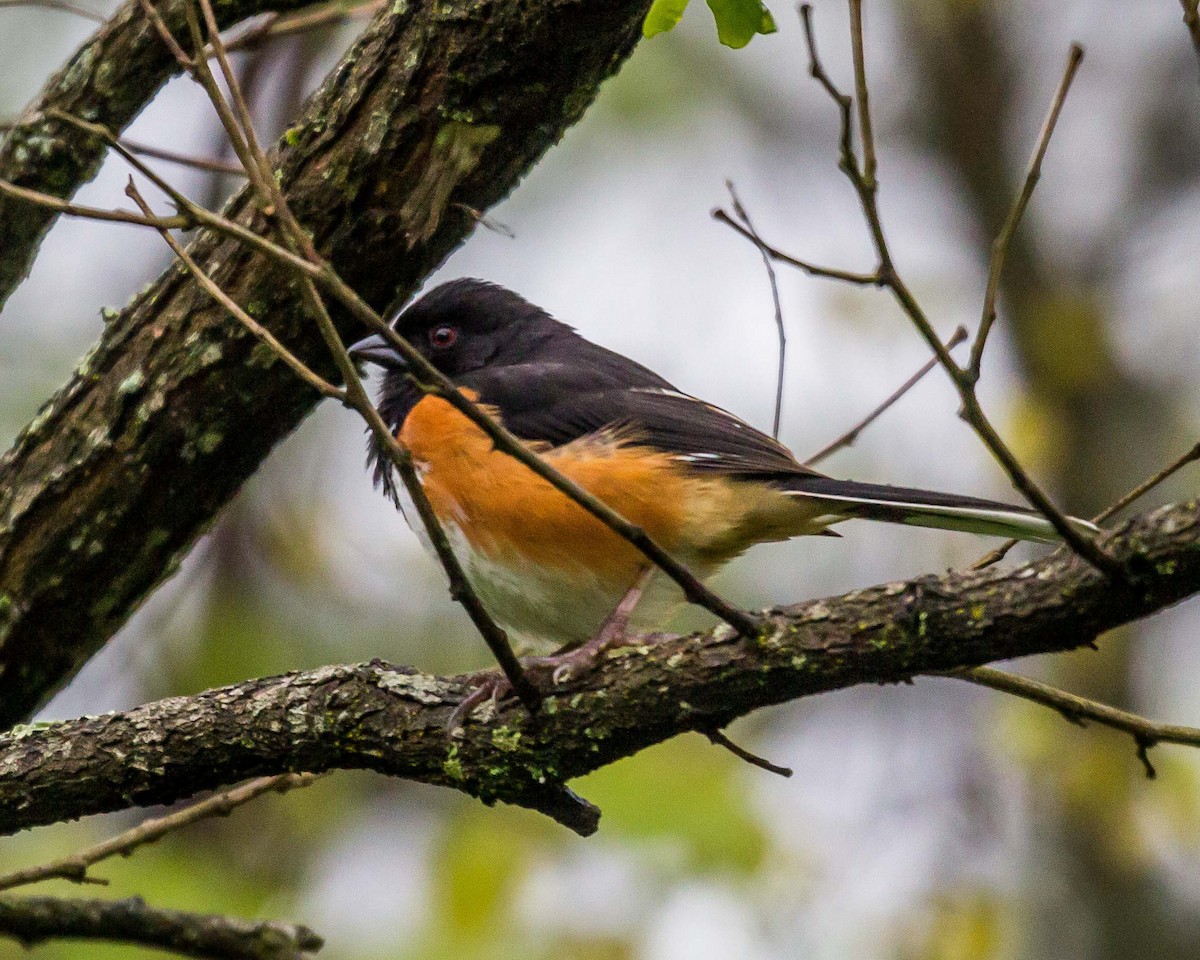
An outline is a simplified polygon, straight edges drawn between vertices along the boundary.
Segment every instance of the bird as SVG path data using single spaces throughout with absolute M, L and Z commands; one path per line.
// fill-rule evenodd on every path
M 467 277 L 438 285 L 406 307 L 391 326 L 466 395 L 542 458 L 650 536 L 703 581 L 756 544 L 809 535 L 839 536 L 829 527 L 849 519 L 864 519 L 1046 542 L 1059 538 L 1051 522 L 1031 509 L 969 496 L 833 478 L 802 464 L 786 446 L 717 405 L 685 393 L 647 367 L 581 336 L 575 329 L 501 285 Z M 376 408 L 391 432 L 410 453 L 423 491 L 474 591 L 491 616 L 515 638 L 518 650 L 570 666 L 619 640 L 629 631 L 659 629 L 683 600 L 682 591 L 634 546 L 494 443 L 483 430 L 444 399 L 419 388 L 404 357 L 378 334 L 351 346 L 353 360 L 384 368 Z M 378 441 L 372 439 L 369 454 L 376 481 L 421 536 L 421 524 Z

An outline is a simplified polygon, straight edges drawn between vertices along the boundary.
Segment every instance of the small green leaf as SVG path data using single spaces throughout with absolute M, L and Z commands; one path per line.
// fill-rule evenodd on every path
M 664 32 L 668 32 L 678 24 L 690 0 L 655 0 L 643 21 L 643 35 L 648 38 Z
M 777 27 L 772 16 L 760 0 L 707 0 L 716 22 L 719 40 L 722 44 L 732 48 L 742 48 L 757 34 L 768 34 L 776 31 Z

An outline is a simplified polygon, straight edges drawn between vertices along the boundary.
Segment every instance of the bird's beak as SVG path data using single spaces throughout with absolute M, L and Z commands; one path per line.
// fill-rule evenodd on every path
M 407 370 L 408 365 L 404 358 L 387 343 L 381 335 L 373 335 L 358 342 L 349 347 L 348 351 L 351 358 L 358 362 L 364 362 L 373 363 L 389 370 Z

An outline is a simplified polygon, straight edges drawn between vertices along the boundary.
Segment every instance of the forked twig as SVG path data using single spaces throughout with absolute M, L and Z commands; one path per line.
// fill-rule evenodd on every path
M 879 286 L 880 280 L 876 273 L 862 273 L 821 266 L 794 257 L 767 243 L 732 217 L 723 209 L 717 208 L 711 211 L 711 217 L 728 226 L 756 245 L 762 253 L 769 256 L 772 260 L 792 266 L 811 276 L 827 279 L 842 281 L 857 285 L 868 286 Z
M 801 15 L 811 60 L 810 73 L 819 80 L 838 106 L 842 121 L 840 168 L 854 187 L 879 260 L 877 272 L 879 285 L 887 288 L 936 356 L 957 390 L 961 402 L 960 415 L 973 429 L 1008 475 L 1011 482 L 1052 525 L 1066 544 L 1095 567 L 1111 576 L 1122 575 L 1119 564 L 1089 536 L 1072 524 L 1028 473 L 995 429 L 981 407 L 970 370 L 957 364 L 946 349 L 922 307 L 897 271 L 885 236 L 877 202 L 878 184 L 875 176 L 874 155 L 862 42 L 861 1 L 851 0 L 851 31 L 854 48 L 855 87 L 859 93 L 857 105 L 864 157 L 861 165 L 852 145 L 850 98 L 840 93 L 824 71 L 817 53 L 810 5 L 801 6 Z
M 862 432 L 914 387 L 939 363 L 937 357 L 932 357 L 894 392 L 849 430 L 804 461 L 805 466 L 815 466 L 843 448 L 851 446 Z M 967 330 L 960 325 L 944 344 L 949 351 L 967 339 Z
M 1143 763 L 1147 777 L 1155 778 L 1156 772 L 1148 757 L 1148 750 L 1161 742 L 1200 747 L 1200 729 L 1187 726 L 1155 723 L 1142 716 L 1073 694 L 1042 682 L 1018 676 L 990 667 L 976 667 L 943 674 L 1035 702 L 1056 710 L 1071 722 L 1080 725 L 1090 721 L 1127 733 L 1134 739 L 1139 760 Z
M 1200 460 L 1200 442 L 1174 461 L 1128 492 L 1094 518 L 1094 522 L 1104 522 L 1155 488 L 1181 469 L 1189 464 Z M 1019 541 L 1009 540 L 982 557 L 970 567 L 974 570 L 983 569 L 1003 559 L 1007 554 Z
M 33 203 L 63 215 L 85 219 L 129 224 L 152 227 L 156 229 L 186 229 L 195 225 L 195 221 L 185 215 L 164 218 L 147 216 L 123 210 L 107 210 L 73 203 L 43 192 L 22 187 L 5 180 L 0 180 L 0 193 Z
M 60 878 L 79 883 L 107 884 L 107 881 L 92 878 L 87 874 L 90 867 L 115 855 L 128 856 L 138 848 L 155 842 L 170 833 L 207 818 L 227 815 L 235 809 L 268 792 L 283 792 L 307 786 L 319 779 L 319 774 L 283 774 L 260 778 L 218 793 L 163 816 L 149 819 L 122 833 L 61 859 L 0 876 L 0 891 L 53 878 Z

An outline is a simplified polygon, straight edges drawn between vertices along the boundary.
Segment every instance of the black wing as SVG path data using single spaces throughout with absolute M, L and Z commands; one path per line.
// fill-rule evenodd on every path
M 460 385 L 479 391 L 481 400 L 498 408 L 506 427 L 522 439 L 556 447 L 606 429 L 627 431 L 634 441 L 671 454 L 694 468 L 736 475 L 788 477 L 820 475 L 798 463 L 787 448 L 730 413 L 679 391 L 656 374 L 625 360 L 633 369 L 603 362 L 588 366 L 544 361 L 484 369 L 458 379 Z

